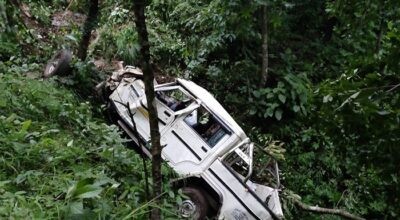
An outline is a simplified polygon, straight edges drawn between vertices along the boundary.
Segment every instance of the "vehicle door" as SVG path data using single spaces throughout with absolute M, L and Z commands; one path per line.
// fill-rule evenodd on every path
M 161 87 L 155 90 L 156 96 L 156 100 L 158 113 L 159 129 L 162 137 L 165 132 L 167 128 L 169 128 L 176 118 L 178 112 L 182 112 L 182 110 L 186 109 L 190 104 L 194 102 L 194 99 L 183 91 L 181 87 L 176 85 L 171 86 Z
M 170 126 L 174 119 L 175 118 L 173 109 L 177 109 L 176 103 L 180 102 L 180 91 L 179 86 L 167 86 L 165 87 L 158 88 L 155 90 L 156 96 L 155 102 L 156 101 L 160 134 L 162 135 L 166 128 Z M 134 92 L 133 97 L 136 97 L 135 101 L 132 105 L 135 109 L 135 113 L 134 118 L 139 122 L 136 122 L 137 129 L 145 131 L 141 133 L 146 142 L 150 141 L 150 129 L 149 124 L 148 105 L 145 94 L 144 86 L 135 82 L 131 84 L 131 87 Z M 140 83 L 143 84 L 141 80 Z
M 254 143 L 242 142 L 216 161 L 210 166 L 211 175 L 215 177 L 221 188 L 225 188 L 228 198 L 235 198 L 241 205 L 241 207 L 236 206 L 230 206 L 230 204 L 224 204 L 223 211 L 225 216 L 231 216 L 235 213 L 232 210 L 238 209 L 238 212 L 256 219 L 274 219 L 270 216 L 280 217 L 283 216 L 282 209 L 280 203 L 277 189 L 254 183 L 250 178 L 253 172 L 253 153 Z M 262 170 L 257 170 L 258 176 L 263 174 Z
M 171 128 L 167 130 L 167 135 L 163 135 L 169 139 L 167 139 L 168 143 L 173 142 L 187 148 L 182 150 L 186 153 L 177 157 L 175 149 L 171 146 L 171 148 L 166 148 L 165 152 L 175 157 L 174 160 L 175 163 L 186 162 L 199 163 L 208 156 L 212 149 L 222 143 L 229 138 L 230 134 L 229 130 L 221 123 L 202 105 L 196 105 L 194 109 L 190 109 L 191 105 L 181 113 L 177 112 L 177 117 L 176 122 L 172 124 Z
M 136 127 L 136 128 L 140 135 L 143 143 L 148 143 L 150 140 L 150 131 L 149 120 L 148 105 L 145 94 L 144 85 L 143 81 L 139 80 L 136 80 L 129 84 L 118 86 L 118 90 L 116 97 L 121 104 L 125 104 L 123 109 L 125 108 L 123 116 L 127 122 L 130 122 L 131 127 Z M 167 100 L 172 103 L 172 101 L 178 92 L 176 91 L 180 89 L 176 86 L 170 86 L 166 87 L 163 87 L 157 90 L 156 91 L 156 101 L 158 113 L 158 118 L 160 134 L 161 134 L 165 131 L 166 127 L 170 126 L 174 118 L 174 112 L 165 104 Z M 129 104 L 130 114 L 127 108 L 126 103 Z M 131 122 L 133 117 L 134 123 Z M 147 144 L 143 144 L 147 146 Z
M 175 164 L 184 161 L 198 162 L 200 157 L 199 156 L 201 149 L 197 149 L 196 138 L 190 137 L 186 135 L 186 132 L 182 126 L 184 118 L 190 113 L 194 111 L 200 106 L 198 101 L 189 93 L 180 86 L 178 85 L 174 85 L 170 86 L 157 88 L 156 92 L 159 121 L 160 121 L 161 144 L 163 145 L 163 155 L 168 162 Z

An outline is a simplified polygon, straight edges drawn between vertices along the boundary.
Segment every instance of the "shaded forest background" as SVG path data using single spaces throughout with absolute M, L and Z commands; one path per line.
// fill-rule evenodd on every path
M 264 145 L 273 139 L 283 141 L 286 151 L 280 161 L 282 184 L 300 196 L 304 202 L 314 205 L 344 209 L 369 219 L 400 219 L 400 153 L 399 149 L 400 135 L 400 2 L 395 0 L 282 1 L 278 0 L 264 1 L 260 0 L 246 1 L 234 0 L 184 1 L 153 0 L 146 9 L 152 62 L 159 76 L 189 78 L 212 92 L 252 138 Z M 91 103 L 83 101 L 92 95 L 94 85 L 112 71 L 112 63 L 122 60 L 126 65 L 138 65 L 139 47 L 133 18 L 132 1 L 100 1 L 100 16 L 96 23 L 86 60 L 73 59 L 73 74 L 41 82 L 40 75 L 46 62 L 58 49 L 69 48 L 77 52 L 84 16 L 87 12 L 87 3 L 80 1 L 0 1 L 0 167 L 0 217 L 34 218 L 54 218 L 79 216 L 124 217 L 144 218 L 148 212 L 144 187 L 143 168 L 141 158 L 125 148 L 116 127 L 107 125 L 102 117 L 103 107 L 93 98 Z M 289 219 L 316 219 L 322 217 L 299 210 L 283 191 L 284 216 Z M 173 218 L 175 204 L 181 201 L 179 193 L 172 190 L 165 184 L 166 195 L 163 200 L 163 216 Z M 268 46 L 268 75 L 262 70 L 263 56 L 262 45 L 266 35 Z M 164 168 L 165 183 L 171 174 Z M 333 215 L 325 219 L 337 219 Z

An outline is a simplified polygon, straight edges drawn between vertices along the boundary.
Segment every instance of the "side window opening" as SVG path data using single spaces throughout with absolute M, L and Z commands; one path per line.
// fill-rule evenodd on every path
M 266 155 L 264 150 L 257 147 L 254 150 L 255 159 L 254 157 L 254 159 L 253 166 L 259 168 L 257 169 L 256 169 L 253 176 L 253 180 L 256 182 L 261 182 L 265 184 L 274 188 L 280 188 L 279 169 L 277 161 L 272 157 L 270 155 Z
M 253 153 L 250 148 L 250 142 L 249 144 L 245 144 L 225 155 L 223 161 L 227 166 L 231 168 L 244 180 L 249 174 L 249 172 L 252 172 L 252 153 Z
M 195 130 L 198 135 L 202 137 L 202 138 L 211 148 L 215 146 L 223 137 L 229 133 L 213 115 L 209 112 L 202 106 L 191 112 L 188 116 L 185 117 L 184 121 L 191 127 Z
M 279 169 L 276 160 L 269 155 L 265 155 L 265 151 L 261 150 L 260 147 L 255 147 L 251 150 L 251 143 L 240 146 L 223 156 L 223 163 L 235 172 L 245 183 L 247 179 L 255 182 L 259 182 L 271 187 L 276 188 L 280 188 Z M 264 155 L 262 156 L 253 158 L 253 155 Z
M 193 99 L 188 96 L 178 88 L 162 91 L 157 91 L 156 93 L 156 97 L 173 111 L 176 112 L 180 110 L 184 109 L 190 105 L 192 102 L 193 104 Z

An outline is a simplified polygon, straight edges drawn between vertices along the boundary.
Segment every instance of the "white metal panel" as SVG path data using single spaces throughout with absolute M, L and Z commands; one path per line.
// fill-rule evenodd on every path
M 225 123 L 227 124 L 229 128 L 233 130 L 236 134 L 242 138 L 246 138 L 246 136 L 243 130 L 242 129 L 222 106 L 215 98 L 215 97 L 206 90 L 203 88 L 194 83 L 194 82 L 179 78 L 179 79 L 176 80 L 181 84 L 190 92 L 196 96 L 197 98 L 201 100 L 204 105 L 205 105 Z
M 261 219 L 265 220 L 272 219 L 271 215 L 268 212 L 264 207 L 248 189 L 224 166 L 220 160 L 216 160 L 211 166 L 210 169 L 214 173 L 215 181 L 219 182 L 220 190 L 223 189 L 225 195 L 231 194 L 235 199 L 224 202 L 224 208 L 223 213 L 227 219 L 231 219 L 235 216 L 240 215 L 240 213 L 247 213 L 246 215 L 248 219 Z M 234 205 L 225 204 L 225 203 L 229 203 L 234 201 Z M 241 204 L 238 207 L 237 204 Z M 231 196 L 228 197 L 232 198 Z

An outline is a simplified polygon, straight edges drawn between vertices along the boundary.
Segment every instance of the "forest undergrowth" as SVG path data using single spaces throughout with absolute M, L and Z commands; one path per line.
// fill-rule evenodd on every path
M 152 57 L 155 69 L 162 76 L 188 78 L 208 89 L 227 109 L 251 138 L 263 146 L 276 139 L 284 143 L 285 153 L 279 148 L 275 152 L 281 168 L 281 180 L 284 187 L 295 195 L 282 193 L 285 218 L 290 219 L 339 219 L 335 216 L 313 214 L 302 210 L 290 200 L 293 196 L 313 205 L 344 209 L 368 219 L 396 219 L 400 217 L 400 162 L 400 79 L 398 58 L 400 49 L 400 6 L 398 1 L 384 0 L 360 1 L 250 1 L 165 1 L 155 0 L 146 9 Z M 0 218 L 28 219 L 79 218 L 146 219 L 152 203 L 147 203 L 143 162 L 140 156 L 125 146 L 125 140 L 116 126 L 107 124 L 103 114 L 105 107 L 94 98 L 92 87 L 111 72 L 116 61 L 123 61 L 128 65 L 137 65 L 139 50 L 131 3 L 127 1 L 102 1 L 96 29 L 93 33 L 87 60 L 73 59 L 72 75 L 43 80 L 41 74 L 48 59 L 59 49 L 69 48 L 76 54 L 87 4 L 79 1 L 55 0 L 51 5 L 46 1 L 22 0 L 22 7 L 17 7 L 8 0 L 0 0 Z M 176 219 L 175 206 L 182 201 L 180 193 L 168 188 L 168 177 L 174 175 L 164 166 L 165 180 L 162 209 L 165 218 Z M 262 56 L 261 52 L 263 7 L 267 7 L 268 41 L 268 76 L 265 84 L 260 86 Z M 258 156 L 257 160 L 262 162 L 265 158 Z

